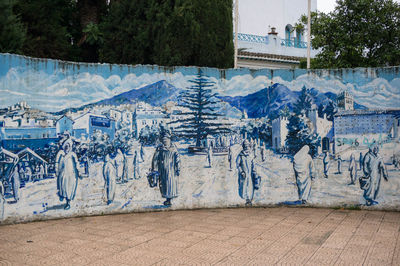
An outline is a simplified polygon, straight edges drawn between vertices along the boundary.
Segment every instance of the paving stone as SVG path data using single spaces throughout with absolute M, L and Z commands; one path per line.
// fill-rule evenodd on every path
M 400 265 L 400 214 L 396 212 L 336 210 L 328 209 L 276 207 L 278 208 L 249 208 L 141 213 L 74 218 L 13 225 L 4 225 L 0 227 L 0 265 L 230 265 Z
M 280 263 L 288 265 L 301 265 L 305 263 L 314 253 L 319 247 L 319 245 L 300 244 L 295 247 L 288 252 L 279 262 Z
M 306 265 L 333 265 L 333 263 L 337 260 L 343 250 L 340 249 L 325 247 L 320 247 L 305 264 Z

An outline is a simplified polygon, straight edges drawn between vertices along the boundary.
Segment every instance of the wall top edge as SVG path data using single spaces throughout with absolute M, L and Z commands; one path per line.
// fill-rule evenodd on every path
M 319 72 L 324 71 L 333 72 L 366 71 L 393 70 L 400 73 L 400 66 L 368 67 L 344 68 L 311 69 L 287 68 L 263 68 L 253 69 L 245 67 L 236 69 L 234 68 L 227 68 L 225 69 L 212 67 L 192 66 L 166 66 L 151 64 L 126 64 L 104 63 L 100 62 L 96 63 L 78 62 L 58 59 L 48 58 L 41 58 L 28 56 L 24 55 L 7 53 L 0 53 L 0 56 L 9 56 L 16 57 L 21 59 L 30 60 L 36 60 L 42 63 L 46 63 L 49 62 L 57 64 L 67 64 L 72 66 L 81 67 L 81 66 L 89 68 L 92 67 L 105 67 L 114 68 L 112 67 L 121 68 L 150 68 L 154 69 L 157 68 L 165 72 L 175 72 L 175 71 L 183 68 L 202 69 L 207 69 L 213 71 L 247 71 L 251 72 L 266 71 L 296 71 L 308 73 Z

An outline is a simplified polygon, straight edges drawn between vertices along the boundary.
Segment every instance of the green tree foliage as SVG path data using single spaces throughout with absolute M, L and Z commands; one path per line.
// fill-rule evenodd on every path
M 104 43 L 99 57 L 103 61 L 115 63 L 144 64 L 156 64 L 169 66 L 178 65 L 193 65 L 225 68 L 233 66 L 233 42 L 232 13 L 232 0 L 213 1 L 209 0 L 167 0 L 163 1 L 153 0 L 142 1 L 138 0 L 122 0 L 112 2 L 109 14 L 102 25 L 104 37 Z
M 221 0 L 217 1 L 207 0 L 101 0 L 17 0 L 13 9 L 13 0 L 3 0 L 0 4 L 0 49 L 4 52 L 16 52 L 31 56 L 38 57 L 90 62 L 101 62 L 132 64 L 155 64 L 169 66 L 191 65 L 228 68 L 233 66 L 233 52 L 232 0 Z
M 390 0 L 337 0 L 337 5 L 334 11 L 328 14 L 318 12 L 312 14 L 312 24 L 311 28 L 312 40 L 312 45 L 314 49 L 320 49 L 321 51 L 311 63 L 311 68 L 342 68 L 365 67 L 393 66 L 400 64 L 400 4 Z M 307 18 L 304 16 L 299 20 L 306 25 Z
M 149 64 L 153 62 L 150 59 L 154 49 L 152 45 L 151 32 L 152 23 L 156 23 L 155 20 L 151 21 L 150 18 L 154 19 L 157 8 L 154 1 L 150 0 L 146 1 L 114 1 L 110 6 L 109 14 L 101 25 L 103 36 L 103 45 L 100 51 L 100 60 L 111 63 L 138 64 Z
M 101 33 L 98 26 L 99 25 L 91 22 L 84 28 L 82 32 L 86 34 L 85 43 L 86 41 L 89 45 L 93 45 L 100 44 L 103 42 L 102 35 L 102 31 Z
M 209 1 L 199 0 L 193 1 L 195 4 L 195 16 L 200 28 L 200 34 L 196 36 L 194 50 L 192 51 L 194 58 L 194 65 L 227 68 L 233 66 L 233 57 L 234 53 L 233 44 L 232 4 L 232 0 L 222 0 L 218 1 L 208 0 Z
M 22 53 L 26 55 L 38 57 L 46 57 L 72 60 L 76 59 L 74 51 L 73 38 L 76 31 L 76 24 L 74 19 L 75 5 L 75 1 L 67 0 L 17 0 L 15 11 L 20 17 L 22 22 L 27 30 L 27 37 L 22 48 Z
M 99 58 L 99 50 L 103 42 L 103 34 L 101 31 L 99 26 L 102 18 L 107 16 L 107 0 L 76 0 L 76 15 L 79 21 L 74 29 L 79 33 L 79 40 L 77 43 L 79 50 L 81 60 L 87 62 L 98 62 Z
M 13 11 L 13 7 L 16 1 L 12 0 L 1 0 L 0 3 L 0 52 L 7 53 L 20 53 L 21 49 L 26 37 L 26 30 L 24 26 L 20 21 L 19 17 L 15 15 Z
M 196 5 L 195 1 L 165 1 L 165 2 L 157 6 L 157 9 L 155 19 L 156 23 L 152 26 L 151 34 L 154 41 L 154 49 L 151 61 L 157 64 L 164 65 L 192 65 L 194 60 L 195 60 L 193 52 L 196 48 L 196 44 L 200 31 L 201 26 L 196 19 L 195 9 Z

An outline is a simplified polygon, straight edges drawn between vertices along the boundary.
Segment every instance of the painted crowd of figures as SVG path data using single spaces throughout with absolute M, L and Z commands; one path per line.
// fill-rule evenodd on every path
M 245 201 L 246 206 L 251 206 L 255 193 L 260 188 L 262 180 L 258 165 L 266 160 L 266 151 L 263 144 L 258 144 L 257 140 L 238 137 L 227 146 L 227 157 L 230 171 L 237 170 L 238 196 Z M 161 196 L 165 200 L 163 204 L 167 207 L 171 206 L 173 199 L 179 197 L 179 179 L 181 172 L 181 162 L 178 150 L 171 140 L 171 134 L 167 131 L 160 136 L 160 143 L 156 148 L 151 161 L 151 168 L 147 176 L 150 186 L 154 187 L 158 186 Z M 350 180 L 349 185 L 353 185 L 359 182 L 367 206 L 375 205 L 380 188 L 381 178 L 388 180 L 388 174 L 383 161 L 379 153 L 379 145 L 373 145 L 365 155 L 360 153 L 359 164 L 358 168 L 355 154 L 351 154 L 348 169 Z M 74 143 L 71 137 L 67 136 L 59 144 L 59 148 L 55 160 L 55 173 L 57 188 L 57 194 L 61 202 L 65 202 L 64 209 L 69 210 L 71 206 L 71 201 L 75 198 L 79 180 L 82 176 L 77 155 L 74 150 Z M 110 153 L 104 156 L 102 171 L 104 182 L 104 192 L 107 205 L 114 201 L 117 184 L 128 182 L 128 179 L 140 179 L 139 164 L 144 161 L 143 145 L 139 151 L 135 150 L 132 160 L 133 165 L 132 172 L 128 174 L 128 163 L 127 156 L 119 148 L 114 154 Z M 293 156 L 293 167 L 299 200 L 298 204 L 305 204 L 309 200 L 312 188 L 312 181 L 316 176 L 316 171 L 313 159 L 310 154 L 310 147 L 305 145 Z M 20 197 L 20 191 L 21 169 L 15 164 L 8 179 L 11 186 L 14 199 L 18 201 Z M 322 159 L 324 177 L 327 178 L 331 163 L 330 155 L 327 151 Z M 209 144 L 206 150 L 206 156 L 209 168 L 213 167 L 213 144 Z M 0 212 L 4 211 L 4 198 L 5 190 L 2 182 L 0 182 L 0 202 L 1 208 Z M 241 143 L 241 149 L 236 158 L 233 157 L 232 146 Z M 339 155 L 337 159 L 337 173 L 341 174 L 343 161 Z
M 360 188 L 364 191 L 363 194 L 367 206 L 375 205 L 379 203 L 376 200 L 380 189 L 380 185 L 382 177 L 388 182 L 388 173 L 382 158 L 379 153 L 379 146 L 376 144 L 369 148 L 369 150 L 363 157 L 361 152 L 359 161 L 361 173 L 359 178 Z M 311 180 L 315 178 L 316 172 L 314 164 L 309 152 L 309 147 L 306 145 L 294 156 L 293 165 L 298 189 L 299 199 L 302 203 L 306 203 L 309 198 L 311 190 Z M 351 155 L 348 169 L 350 177 L 350 185 L 356 184 L 357 173 L 358 171 L 354 153 Z M 330 164 L 329 154 L 325 153 L 323 160 L 324 169 L 323 170 L 325 178 L 328 178 L 328 172 Z M 342 174 L 342 164 L 343 160 L 338 155 L 337 164 L 337 173 Z

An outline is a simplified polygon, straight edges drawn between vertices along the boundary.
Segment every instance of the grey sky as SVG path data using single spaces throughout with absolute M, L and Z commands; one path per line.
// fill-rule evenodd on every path
M 318 0 L 317 5 L 317 9 L 322 12 L 327 13 L 332 12 L 336 4 L 336 0 Z
M 281 23 L 279 21 L 281 15 L 279 10 L 275 10 L 275 13 L 272 13 L 267 16 L 264 15 L 269 13 L 269 8 L 268 3 L 271 3 L 271 1 L 261 0 L 239 0 L 239 32 L 264 36 L 268 33 L 268 25 L 272 25 L 278 28 Z M 336 5 L 336 0 L 316 0 L 317 9 L 320 11 L 326 13 L 333 11 Z M 294 23 L 297 21 L 293 20 L 294 21 L 285 21 L 285 23 Z M 400 0 L 393 0 L 396 2 L 400 3 Z M 283 31 L 281 28 L 279 31 L 282 33 Z M 306 13 L 306 7 L 305 7 L 304 13 Z M 282 0 L 273 0 L 276 1 L 284 1 Z M 243 8 L 245 6 L 248 8 Z
M 329 13 L 329 12 L 333 11 L 333 10 L 336 5 L 336 0 L 318 0 L 317 7 L 318 10 L 325 13 Z M 394 1 L 400 3 L 400 0 L 396 0 Z

